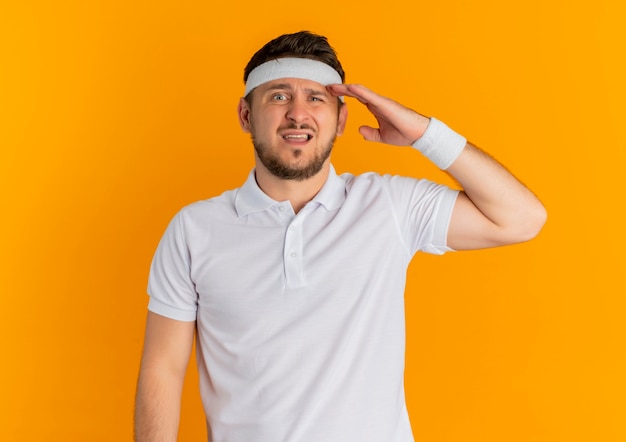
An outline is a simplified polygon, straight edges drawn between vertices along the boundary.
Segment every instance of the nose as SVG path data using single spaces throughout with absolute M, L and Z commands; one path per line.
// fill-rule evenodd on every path
M 291 121 L 295 123 L 300 123 L 304 121 L 309 117 L 308 110 L 306 105 L 306 101 L 302 98 L 298 97 L 294 97 L 288 106 L 286 114 L 286 118 Z

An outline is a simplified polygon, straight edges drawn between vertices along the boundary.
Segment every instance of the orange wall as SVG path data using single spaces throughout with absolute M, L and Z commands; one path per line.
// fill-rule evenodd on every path
M 306 3 L 174 1 L 80 1 L 42 2 L 24 0 L 0 5 L 0 297 L 0 393 L 0 441 L 130 441 L 133 400 L 147 301 L 145 290 L 149 261 L 168 220 L 183 205 L 240 185 L 252 164 L 251 143 L 238 127 L 235 110 L 242 87 L 242 70 L 253 50 L 280 33 L 308 29 L 328 36 L 340 55 L 350 82 L 358 82 L 444 121 L 502 161 L 543 199 L 550 213 L 549 223 L 536 241 L 508 248 L 434 256 L 418 255 L 411 268 L 407 295 L 408 317 L 407 395 L 416 438 L 423 442 L 464 441 L 625 441 L 626 433 L 624 322 L 626 286 L 623 177 L 626 166 L 624 127 L 626 33 L 624 1 L 451 1 L 343 2 L 324 0 Z M 352 100 L 347 133 L 337 143 L 334 162 L 338 170 L 394 172 L 450 181 L 412 150 L 364 143 L 355 130 L 372 119 Z M 200 440 L 205 433 L 193 368 L 184 395 L 181 440 Z

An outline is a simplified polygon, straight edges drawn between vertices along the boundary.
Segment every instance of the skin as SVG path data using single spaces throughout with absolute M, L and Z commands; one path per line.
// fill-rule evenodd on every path
M 336 96 L 352 97 L 367 107 L 377 120 L 379 127 L 361 126 L 359 131 L 365 140 L 400 146 L 410 146 L 427 130 L 430 119 L 388 98 L 379 95 L 360 85 L 337 84 L 325 87 L 318 83 L 297 79 L 282 79 L 259 86 L 255 91 L 251 105 L 244 98 L 239 101 L 238 114 L 242 130 L 252 134 L 255 146 L 256 174 L 257 183 L 266 194 L 278 201 L 289 200 L 296 213 L 318 193 L 328 177 L 331 159 L 326 155 L 335 137 L 343 133 L 347 117 L 347 105 L 337 106 Z M 477 249 L 526 241 L 537 235 L 546 220 L 546 212 L 540 201 L 519 181 L 491 157 L 468 143 L 460 155 L 447 170 L 464 188 L 455 204 L 448 232 L 448 245 L 457 250 Z M 195 331 L 195 323 L 174 321 L 149 312 L 136 399 L 135 441 L 176 441 L 179 421 L 181 392 Z M 267 165 L 267 157 L 291 174 L 289 179 Z
M 152 312 L 148 312 L 142 357 L 136 395 L 135 414 L 135 442 L 173 442 L 177 440 L 180 412 L 181 398 L 185 374 L 191 353 L 195 330 L 195 322 L 182 322 L 163 317 Z
M 251 133 L 255 147 L 256 179 L 259 186 L 266 194 L 278 201 L 290 200 L 296 213 L 315 196 L 327 179 L 330 166 L 330 158 L 326 154 L 330 152 L 335 137 L 343 133 L 347 118 L 347 109 L 345 105 L 337 106 L 337 100 L 330 90 L 317 82 L 301 79 L 280 79 L 263 84 L 253 91 L 252 104 L 242 98 L 239 103 L 238 112 L 240 125 L 245 132 Z M 323 158 L 316 173 L 303 179 L 286 179 L 277 175 L 262 161 L 264 156 L 272 157 L 286 168 L 293 170 L 305 170 L 312 164 Z M 306 135 L 307 139 L 296 138 Z
M 260 163 L 276 177 L 286 180 L 296 180 L 300 181 L 311 178 L 319 172 L 330 155 L 338 130 L 338 116 L 331 116 L 329 122 L 328 109 L 331 101 L 335 101 L 325 88 L 315 82 L 304 80 L 285 81 L 277 80 L 261 86 L 255 92 L 255 112 L 251 111 L 252 107 L 246 99 L 242 101 L 240 111 L 241 121 L 244 131 L 251 133 L 256 155 Z M 276 134 L 271 131 L 272 123 L 278 119 L 281 120 Z M 281 152 L 277 144 L 287 144 L 291 148 Z M 331 132 L 327 135 L 318 129 L 327 125 Z M 285 122 L 282 114 L 286 114 Z M 333 129 L 332 122 L 336 123 Z

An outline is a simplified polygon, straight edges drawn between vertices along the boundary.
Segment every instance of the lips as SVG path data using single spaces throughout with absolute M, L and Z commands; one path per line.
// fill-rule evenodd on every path
M 310 140 L 313 137 L 309 134 L 287 134 L 282 136 L 285 140 L 306 141 Z
M 280 133 L 280 134 L 285 141 L 292 143 L 305 143 L 309 141 L 314 137 L 312 131 L 303 131 L 302 128 L 299 130 L 287 130 Z

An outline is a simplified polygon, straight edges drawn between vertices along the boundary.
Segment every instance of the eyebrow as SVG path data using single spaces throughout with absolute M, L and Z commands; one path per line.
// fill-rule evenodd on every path
M 317 89 L 305 88 L 304 90 L 307 92 L 311 95 L 320 95 L 327 96 L 331 95 L 329 93 L 325 88 L 322 90 Z

